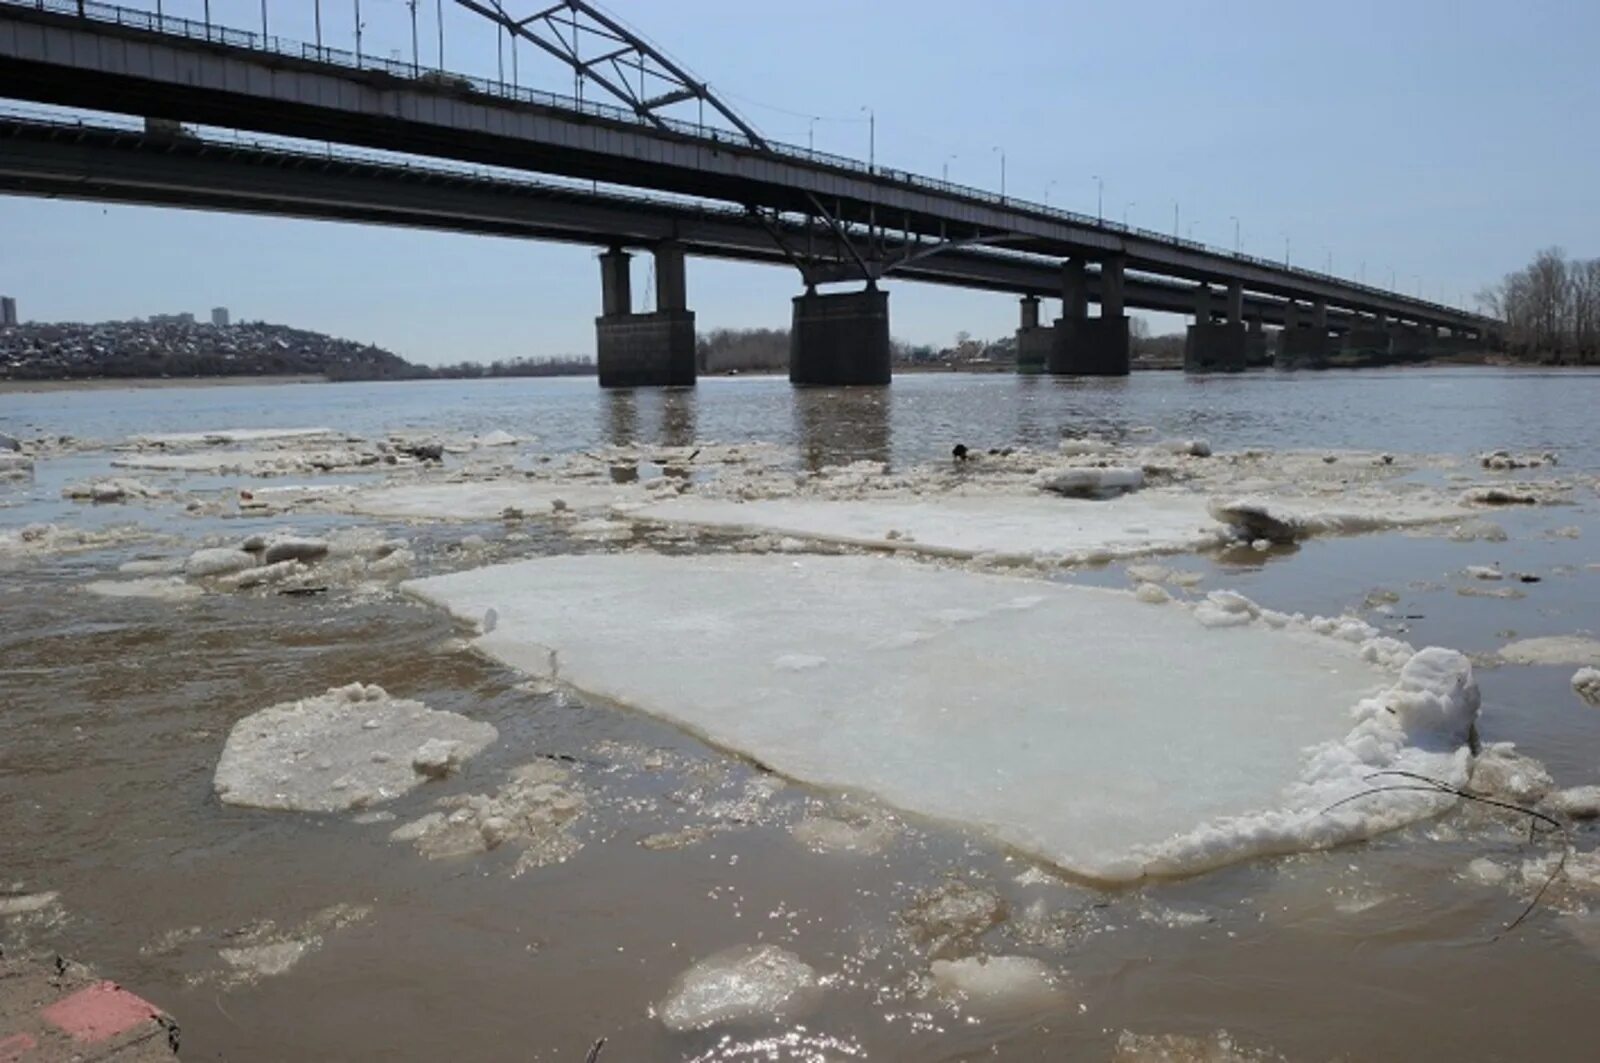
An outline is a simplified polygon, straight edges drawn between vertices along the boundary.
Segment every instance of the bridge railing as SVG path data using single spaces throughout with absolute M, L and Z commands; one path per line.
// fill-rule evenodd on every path
M 608 120 L 667 130 L 720 148 L 755 149 L 739 132 L 651 113 L 647 115 L 611 105 L 394 59 L 222 26 L 209 22 L 89 0 L 0 0 L 0 6 L 23 7 L 156 33 L 386 75 L 399 80 L 590 115 Z M 856 159 L 768 140 L 764 147 L 774 154 L 861 175 L 873 180 L 931 192 L 1108 233 L 1124 235 L 1346 288 L 1379 298 L 1398 299 L 1416 307 L 1457 315 L 1465 311 L 1333 275 L 1170 235 L 888 167 L 867 165 Z

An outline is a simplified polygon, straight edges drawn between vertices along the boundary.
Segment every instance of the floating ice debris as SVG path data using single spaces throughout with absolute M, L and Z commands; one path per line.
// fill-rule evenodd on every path
M 54 554 L 91 550 L 118 545 L 147 538 L 150 534 L 135 526 L 128 525 L 95 529 L 84 529 L 52 524 L 30 524 L 14 530 L 0 529 L 0 562 L 12 558 L 28 558 Z
M 951 880 L 918 896 L 913 904 L 900 915 L 911 934 L 913 942 L 932 959 L 964 956 L 971 953 L 982 935 L 1005 920 L 1010 912 L 1007 903 L 993 891 L 959 880 Z
M 0 451 L 6 451 L 15 452 L 20 451 L 21 447 L 20 441 L 14 437 L 4 433 L 0 433 Z
M 1473 518 L 1456 524 L 1448 531 L 1446 538 L 1457 541 L 1473 541 L 1502 542 L 1508 540 L 1508 535 L 1500 525 L 1480 518 Z
M 1499 487 L 1477 487 L 1463 492 L 1461 499 L 1464 503 L 1497 506 L 1520 505 L 1534 505 L 1539 503 L 1539 497 L 1531 492 Z
M 1498 567 L 1481 565 L 1471 565 L 1466 567 L 1465 574 L 1475 579 L 1493 581 L 1504 579 L 1504 574 Z
M 412 757 L 412 767 L 417 773 L 433 779 L 444 778 L 458 770 L 462 761 L 463 746 L 460 742 L 452 740 L 430 739 L 417 748 Z
M 1478 698 L 1467 659 L 1441 648 L 1418 653 L 1354 618 L 1305 619 L 1264 611 L 1236 595 L 1207 599 L 1230 626 L 1204 627 L 1187 608 L 1147 606 L 1130 594 L 855 557 L 621 555 L 544 558 L 413 581 L 405 588 L 472 620 L 492 606 L 501 616 L 496 630 L 475 640 L 478 649 L 539 677 L 554 674 L 570 686 L 655 714 L 798 780 L 869 796 L 911 812 L 964 823 L 1085 877 L 1112 880 L 1191 873 L 1253 856 L 1340 844 L 1436 814 L 1450 803 L 1432 795 L 1385 793 L 1323 813 L 1328 806 L 1370 788 L 1366 776 L 1386 768 L 1413 770 L 1464 785 Z M 824 668 L 781 672 L 770 662 L 797 651 L 828 658 Z M 1038 631 L 1072 632 L 1041 653 Z M 907 643 L 908 629 L 929 636 Z
M 1517 752 L 1513 743 L 1499 742 L 1486 745 L 1475 760 L 1470 778 L 1471 786 L 1474 792 L 1519 804 L 1535 804 L 1555 789 L 1554 780 L 1541 762 Z
M 105 504 L 122 502 L 132 499 L 160 498 L 161 492 L 135 479 L 123 478 L 112 478 L 103 480 L 75 483 L 63 488 L 62 497 L 75 501 L 86 501 Z
M 511 779 L 493 794 L 449 795 L 436 802 L 444 811 L 430 813 L 390 832 L 391 841 L 412 843 L 419 852 L 431 859 L 451 858 L 489 851 L 510 843 L 522 850 L 512 874 L 564 861 L 581 849 L 582 843 L 571 832 L 571 825 L 587 810 L 587 798 L 564 769 L 548 761 L 536 761 L 511 772 Z
M 1042 470 L 1035 478 L 1035 483 L 1040 489 L 1069 497 L 1103 499 L 1137 490 L 1144 486 L 1145 479 L 1143 470 L 1136 468 L 1074 468 Z
M 1226 1030 L 1220 1030 L 1209 1036 L 1163 1035 L 1138 1034 L 1124 1030 L 1119 1036 L 1110 1063 L 1281 1063 L 1286 1058 L 1278 1053 L 1262 1049 L 1252 1049 L 1239 1045 Z
M 324 558 L 329 552 L 330 546 L 326 540 L 288 536 L 272 538 L 265 544 L 262 554 L 262 563 L 269 565 L 290 560 L 305 562 L 312 562 Z
M 977 956 L 953 960 L 934 960 L 930 966 L 933 985 L 940 994 L 967 1009 L 989 1016 L 1014 1016 L 1051 1010 L 1062 1006 L 1068 1001 L 1056 974 L 1040 960 L 1030 957 L 1011 955 Z
M 251 443 L 281 440 L 303 440 L 337 436 L 335 429 L 319 427 L 295 428 L 236 428 L 191 432 L 141 434 L 130 437 L 128 441 L 139 446 L 162 447 Z
M 1540 808 L 1569 818 L 1586 820 L 1600 817 L 1600 786 L 1588 785 L 1556 791 L 1547 795 L 1540 803 Z
M 1557 465 L 1559 456 L 1550 452 L 1540 454 L 1516 455 L 1504 450 L 1498 450 L 1484 454 L 1478 459 L 1482 468 L 1494 470 L 1509 470 Z
M 1485 857 L 1477 857 L 1470 861 L 1463 870 L 1462 877 L 1473 883 L 1486 886 L 1497 886 L 1503 884 L 1511 873 L 1510 869 Z
M 509 446 L 520 442 L 519 438 L 503 430 L 497 429 L 474 438 L 472 441 L 475 446 L 486 448 Z
M 1600 668 L 1600 640 L 1586 636 L 1562 635 L 1531 638 L 1511 642 L 1498 652 L 1499 658 L 1506 663 L 1531 665 L 1544 664 L 1561 664 Z
M 7 450 L 0 449 L 0 481 L 13 480 L 22 480 L 32 476 L 34 469 L 32 457 Z
M 759 946 L 736 946 L 708 956 L 679 975 L 655 1011 L 665 1027 L 675 1031 L 695 1030 L 726 1023 L 795 1018 L 813 1007 L 820 995 L 816 972 L 791 952 L 770 944 Z
M 200 549 L 191 554 L 184 567 L 185 573 L 191 577 L 202 578 L 230 575 L 257 566 L 257 559 L 253 554 L 231 547 Z
M 498 737 L 495 727 L 449 712 L 431 710 L 419 702 L 391 697 L 380 686 L 355 683 L 313 698 L 270 706 L 239 721 L 230 734 L 215 772 L 214 787 L 224 803 L 269 809 L 327 812 L 363 808 L 392 799 L 423 783 L 437 764 L 435 741 L 450 742 L 458 763 L 481 751 Z M 430 770 L 417 769 L 412 762 L 422 753 Z
M 305 958 L 323 947 L 326 935 L 366 919 L 372 912 L 371 907 L 339 904 L 318 911 L 299 926 L 287 931 L 280 931 L 271 920 L 263 920 L 232 937 L 236 944 L 218 949 L 217 954 L 227 967 L 220 973 L 201 977 L 195 981 L 219 981 L 226 989 L 253 984 L 261 979 L 285 975 Z M 200 933 L 199 928 L 187 928 L 167 936 L 170 950 L 194 939 Z
M 1573 676 L 1571 682 L 1573 688 L 1580 698 L 1592 706 L 1600 709 L 1600 668 L 1592 667 L 1585 667 L 1578 670 Z
M 1313 501 L 1278 501 L 1259 498 L 1237 498 L 1230 501 L 1216 501 L 1208 511 L 1218 521 L 1234 528 L 1239 538 L 1251 541 L 1263 539 L 1276 544 L 1292 543 L 1316 534 L 1348 534 L 1437 523 L 1458 519 L 1465 514 L 1458 508 L 1431 501 L 1409 501 L 1398 498 L 1356 505 L 1344 503 L 1341 508 L 1324 508 Z
M 502 518 L 507 510 L 516 510 L 522 517 L 543 516 L 569 509 L 602 509 L 627 500 L 641 501 L 643 496 L 634 488 L 558 482 L 487 480 L 389 485 L 360 492 L 341 503 L 353 511 L 372 516 L 440 520 L 489 520 Z
M 56 890 L 29 894 L 10 894 L 0 893 L 0 918 L 8 918 L 33 914 L 49 908 L 57 902 L 59 894 Z
M 143 577 L 125 580 L 95 580 L 82 585 L 86 592 L 108 598 L 139 598 L 172 602 L 188 601 L 203 596 L 204 590 L 177 577 Z
M 1163 604 L 1171 600 L 1171 594 L 1157 583 L 1139 583 L 1134 590 L 1135 597 L 1142 602 L 1149 604 Z
M 792 837 L 808 848 L 818 853 L 845 853 L 869 855 L 881 852 L 895 836 L 895 825 L 883 811 L 859 805 L 847 805 L 834 810 L 831 815 L 807 815 L 791 828 Z

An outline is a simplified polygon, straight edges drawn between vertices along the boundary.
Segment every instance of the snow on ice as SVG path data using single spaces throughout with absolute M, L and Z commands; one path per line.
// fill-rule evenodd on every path
M 214 788 L 224 803 L 266 809 L 327 812 L 363 808 L 393 799 L 437 775 L 440 758 L 457 765 L 484 749 L 498 737 L 495 727 L 450 712 L 430 710 L 420 702 L 391 697 L 380 686 L 355 683 L 312 698 L 274 705 L 241 719 L 231 731 L 215 772 Z
M 1158 553 L 1208 549 L 1228 541 L 1227 531 L 1209 518 L 1202 495 L 1138 492 L 1103 501 L 1087 502 L 1041 496 L 947 496 L 930 498 L 835 499 L 785 498 L 740 501 L 684 496 L 645 506 L 630 515 L 646 520 L 749 533 L 768 532 L 839 544 L 898 549 L 955 557 L 990 555 L 1007 560 L 1047 560 L 1062 563 L 1109 560 Z
M 494 608 L 500 622 L 474 645 L 515 667 L 657 715 L 801 781 L 875 797 L 892 806 L 969 826 L 1087 878 L 1115 881 L 1192 873 L 1256 855 L 1331 846 L 1439 813 L 1447 802 L 1430 794 L 1386 793 L 1324 811 L 1360 791 L 1373 771 L 1401 768 L 1464 784 L 1478 697 L 1467 659 L 1446 649 L 1416 653 L 1355 619 L 1311 620 L 1265 611 L 1236 596 L 1208 597 L 1213 612 L 1237 618 L 1213 627 L 1180 604 L 1151 607 L 1131 594 L 914 566 L 884 558 L 615 555 L 545 558 L 413 581 L 406 588 L 473 621 Z M 797 654 L 823 660 L 816 668 L 784 668 Z

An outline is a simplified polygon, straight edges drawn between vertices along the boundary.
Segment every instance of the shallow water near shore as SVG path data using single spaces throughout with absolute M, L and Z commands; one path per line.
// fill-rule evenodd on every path
M 149 538 L 0 568 L 0 887 L 60 894 L 50 909 L 0 921 L 0 945 L 84 959 L 175 1014 L 194 1059 L 579 1058 L 604 1037 L 603 1059 L 1589 1059 L 1600 1027 L 1587 1003 L 1600 987 L 1600 895 L 1562 888 L 1512 932 L 1527 895 L 1474 879 L 1465 869 L 1479 857 L 1513 868 L 1550 850 L 1519 818 L 1467 807 L 1357 846 L 1243 863 L 1182 880 L 1105 890 L 1074 882 L 970 831 L 877 808 L 861 815 L 888 827 L 856 851 L 820 851 L 791 829 L 805 817 L 855 815 L 839 797 L 784 780 L 653 719 L 528 677 L 461 648 L 458 622 L 402 594 L 333 584 L 317 595 L 208 596 L 181 602 L 98 598 L 79 589 L 127 561 L 290 524 L 311 535 L 363 523 L 410 542 L 420 576 L 500 559 L 615 549 L 542 520 L 420 524 L 319 512 L 256 517 L 142 504 L 90 506 L 61 499 L 64 484 L 109 473 L 114 452 L 90 447 L 39 460 L 32 479 L 0 484 L 0 525 L 140 523 Z M 871 459 L 898 468 L 947 460 L 951 446 L 1055 448 L 1063 437 L 1206 438 L 1215 449 L 1378 451 L 1453 456 L 1476 483 L 1479 452 L 1558 452 L 1559 466 L 1511 476 L 1570 484 L 1558 503 L 1494 510 L 1506 541 L 1456 540 L 1425 530 L 1313 538 L 1292 546 L 1176 555 L 1158 560 L 1276 610 L 1361 617 L 1409 642 L 1478 654 L 1484 741 L 1513 741 L 1567 787 L 1600 783 L 1600 713 L 1573 695 L 1570 665 L 1494 666 L 1489 654 L 1515 637 L 1600 632 L 1600 373 L 1446 369 L 1083 382 L 1001 376 L 906 376 L 885 391 L 797 391 L 772 378 L 708 379 L 693 391 L 600 394 L 590 379 L 0 394 L 0 432 L 119 442 L 136 433 L 320 425 L 367 437 L 399 429 L 517 435 L 516 464 L 612 444 L 774 443 L 802 470 Z M 384 804 L 393 821 L 238 809 L 214 797 L 211 776 L 231 726 L 250 712 L 357 681 L 495 725 L 501 738 L 457 775 Z M 447 795 L 486 792 L 530 760 L 552 765 L 587 802 L 562 859 L 521 869 L 513 847 L 434 861 L 388 835 Z M 722 948 L 776 943 L 814 968 L 823 986 L 813 1009 L 785 1019 L 674 1033 L 651 1013 L 680 971 Z M 963 934 L 975 951 L 1036 957 L 1058 975 L 1060 994 L 1020 1012 L 953 1006 L 925 985 L 930 958 Z M 998 919 L 932 930 L 907 913 L 954 881 L 995 896 Z M 223 953 L 294 941 L 303 955 L 280 975 L 232 963 Z M 271 482 L 230 474 L 139 476 L 151 482 L 220 493 Z M 1127 588 L 1127 565 L 1069 567 L 1038 578 Z M 1462 573 L 1497 564 L 1509 578 L 1485 583 Z M 1594 827 L 1575 825 L 1576 848 L 1594 849 Z M 361 470 L 326 477 L 343 485 L 377 478 Z M 1040 631 L 1039 653 L 1072 632 Z M 1226 1029 L 1235 1055 L 1214 1048 Z

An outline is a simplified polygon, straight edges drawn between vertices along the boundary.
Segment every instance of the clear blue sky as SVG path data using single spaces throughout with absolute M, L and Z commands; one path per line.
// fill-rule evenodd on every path
M 817 148 L 865 157 L 868 131 L 862 106 L 875 109 L 878 162 L 935 176 L 948 160 L 951 180 L 998 187 L 1000 146 L 1005 147 L 1009 193 L 1094 212 L 1100 175 L 1107 216 L 1170 232 L 1176 201 L 1185 235 L 1230 247 L 1237 215 L 1246 251 L 1278 258 L 1288 235 L 1294 262 L 1364 277 L 1433 298 L 1457 303 L 1552 243 L 1583 257 L 1600 255 L 1600 7 L 1592 0 L 1357 0 L 1336 5 L 1295 2 L 1064 2 L 1060 0 L 810 0 L 802 6 L 750 0 L 610 0 L 609 7 L 726 96 L 769 137 L 804 145 L 813 114 Z M 301 325 L 380 344 L 421 362 L 591 352 L 600 289 L 593 250 L 345 225 L 0 197 L 0 292 L 17 296 L 25 320 L 99 320 L 226 305 L 239 317 Z M 688 286 L 700 327 L 786 326 L 798 279 L 786 269 L 691 261 Z M 894 334 L 915 342 L 946 343 L 959 329 L 993 337 L 1016 327 L 1013 298 L 897 283 L 890 303 Z M 496 64 L 493 30 L 464 12 L 446 10 L 446 65 L 492 75 Z M 409 12 L 402 0 L 362 0 L 363 51 L 410 56 Z M 268 0 L 272 32 L 311 39 L 312 0 Z M 349 48 L 354 35 L 351 0 L 323 0 L 325 42 Z M 250 29 L 260 25 L 260 0 L 212 0 L 214 20 Z M 570 91 L 570 74 L 524 50 L 521 80 Z M 421 0 L 423 62 L 432 61 L 434 0 Z M 166 13 L 199 16 L 202 0 L 163 0 Z M 512 13 L 532 13 L 543 0 L 507 0 Z

